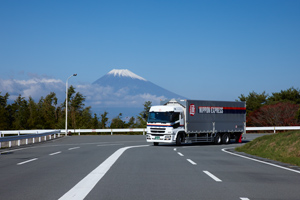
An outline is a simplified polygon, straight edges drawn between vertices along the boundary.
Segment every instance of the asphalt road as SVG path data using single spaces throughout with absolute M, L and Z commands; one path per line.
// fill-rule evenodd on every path
M 203 144 L 178 146 L 168 145 L 153 146 L 145 141 L 145 136 L 112 136 L 74 136 L 62 138 L 47 142 L 10 150 L 0 150 L 0 199 L 92 199 L 126 199 L 130 200 L 139 199 L 182 199 L 243 200 L 266 199 L 275 200 L 279 199 L 294 200 L 300 200 L 300 171 L 296 168 L 290 168 L 286 165 L 281 165 L 288 168 L 279 168 L 278 163 L 271 162 L 271 165 L 231 154 L 223 149 L 229 149 L 242 144 L 216 145 Z M 246 140 L 251 140 L 259 135 L 248 134 Z

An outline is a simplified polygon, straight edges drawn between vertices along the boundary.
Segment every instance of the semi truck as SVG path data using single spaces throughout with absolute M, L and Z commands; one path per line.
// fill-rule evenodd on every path
M 246 102 L 228 101 L 219 101 L 197 100 L 177 100 L 173 99 L 159 102 L 162 105 L 151 106 L 149 112 L 147 122 L 147 131 L 146 140 L 156 146 L 160 143 L 166 143 L 180 145 L 184 143 L 189 143 L 210 142 L 216 144 L 228 144 L 233 139 L 237 142 L 241 142 L 242 135 L 246 130 Z

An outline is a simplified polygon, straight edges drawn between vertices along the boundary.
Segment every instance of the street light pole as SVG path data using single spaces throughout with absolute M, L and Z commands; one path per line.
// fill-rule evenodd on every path
M 77 76 L 77 74 L 74 74 L 72 75 L 67 79 L 66 84 L 66 112 L 65 127 L 65 136 L 67 136 L 68 131 L 67 124 L 68 110 L 68 80 L 73 76 Z

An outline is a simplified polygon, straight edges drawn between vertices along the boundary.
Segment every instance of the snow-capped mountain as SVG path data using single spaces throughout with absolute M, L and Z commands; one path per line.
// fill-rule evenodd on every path
M 86 89 L 82 88 L 87 95 L 87 100 L 94 110 L 98 113 L 102 113 L 106 111 L 113 117 L 114 117 L 121 113 L 125 116 L 137 116 L 143 109 L 143 104 L 147 101 L 151 101 L 153 105 L 159 105 L 161 100 L 169 99 L 173 98 L 178 99 L 186 99 L 186 98 L 176 94 L 161 87 L 130 71 L 126 69 L 113 69 L 105 75 L 97 80 L 90 86 L 92 88 Z M 90 91 L 89 95 L 86 91 Z
M 137 95 L 149 95 L 154 96 L 165 99 L 169 99 L 174 98 L 179 99 L 183 99 L 183 97 L 165 89 L 149 81 L 148 81 L 142 77 L 137 75 L 130 71 L 126 69 L 113 69 L 108 73 L 94 82 L 93 84 L 96 84 L 103 87 L 111 87 L 116 92 L 124 92 L 128 95 L 134 96 Z

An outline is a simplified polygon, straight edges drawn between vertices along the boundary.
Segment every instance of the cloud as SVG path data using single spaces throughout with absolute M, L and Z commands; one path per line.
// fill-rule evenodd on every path
M 133 95 L 129 93 L 130 89 L 126 87 L 116 90 L 111 86 L 103 87 L 98 85 L 90 84 L 82 84 L 78 85 L 73 85 L 76 92 L 80 92 L 82 94 L 86 97 L 85 106 L 91 106 L 93 112 L 97 112 L 97 110 L 105 108 L 113 108 L 111 107 L 120 108 L 124 107 L 128 108 L 132 107 L 139 108 L 143 108 L 143 104 L 147 101 L 151 101 L 153 105 L 155 104 L 159 104 L 160 99 L 165 99 L 165 96 L 158 96 L 145 93 L 141 94 Z M 10 95 L 9 101 L 13 101 L 20 95 L 27 99 L 31 96 L 37 103 L 42 96 L 44 97 L 52 92 L 56 93 L 57 98 L 59 103 L 62 103 L 65 99 L 65 83 L 61 80 L 45 77 L 33 76 L 27 80 L 22 80 L 10 79 L 6 80 L 0 79 L 0 89 L 1 95 L 4 95 L 7 91 Z
M 54 91 L 57 95 L 57 97 L 61 97 L 65 96 L 63 94 L 65 90 L 65 85 L 61 80 L 45 78 L 33 78 L 35 79 L 23 80 L 10 79 L 6 80 L 0 79 L 0 90 L 1 94 L 8 93 L 10 94 L 10 100 L 13 101 L 20 95 L 23 97 L 28 98 L 31 96 L 34 100 L 38 101 L 42 96 L 44 97 Z

